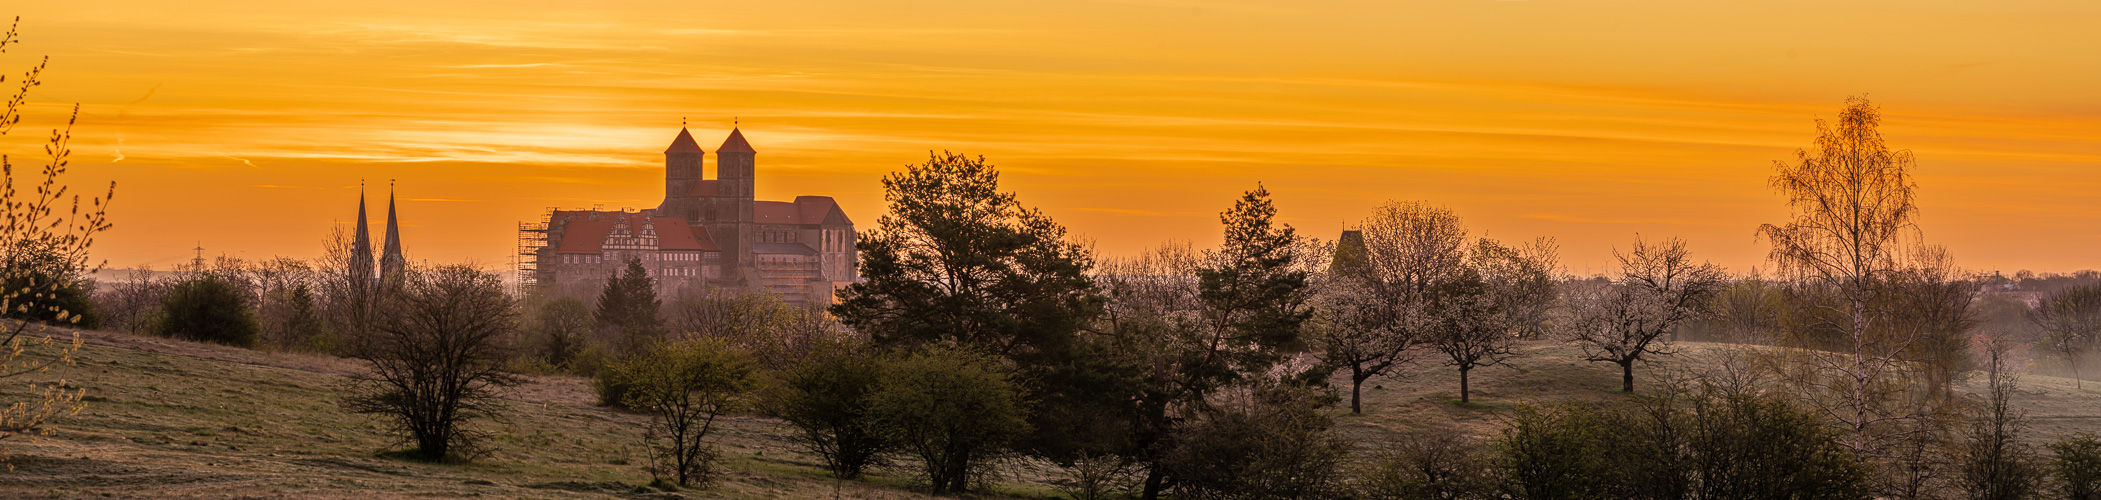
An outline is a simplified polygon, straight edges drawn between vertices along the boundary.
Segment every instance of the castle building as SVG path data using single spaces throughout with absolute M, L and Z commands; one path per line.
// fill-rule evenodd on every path
M 834 290 L 856 280 L 853 223 L 829 196 L 798 196 L 792 201 L 759 201 L 754 196 L 756 152 L 736 128 L 716 150 L 716 179 L 703 178 L 704 151 L 683 127 L 666 150 L 664 198 L 658 208 L 637 210 L 550 210 L 539 224 L 520 224 L 520 286 L 538 288 L 557 295 L 586 297 L 612 275 L 624 271 L 629 260 L 638 260 L 656 281 L 660 298 L 717 291 L 758 291 L 771 293 L 790 303 L 813 305 L 830 304 Z

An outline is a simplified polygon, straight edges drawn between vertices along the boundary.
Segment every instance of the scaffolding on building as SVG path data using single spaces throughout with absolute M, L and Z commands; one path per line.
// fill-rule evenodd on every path
M 537 285 L 539 256 L 540 250 L 548 244 L 547 236 L 552 215 L 556 209 L 550 206 L 537 222 L 519 222 L 516 240 L 516 251 L 513 257 L 514 263 L 515 293 L 521 297 L 530 295 Z

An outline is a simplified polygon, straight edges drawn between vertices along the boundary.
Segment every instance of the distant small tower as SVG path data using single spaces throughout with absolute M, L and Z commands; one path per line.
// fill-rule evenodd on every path
M 363 185 L 361 181 L 357 218 L 351 250 L 350 261 L 347 265 L 347 270 L 353 278 L 366 282 L 374 278 L 373 267 L 374 261 L 368 225 Z
M 392 182 L 390 182 L 389 205 L 383 255 L 380 260 L 380 275 L 382 280 L 390 282 L 401 277 L 401 273 L 405 267 L 406 261 L 402 251 Z

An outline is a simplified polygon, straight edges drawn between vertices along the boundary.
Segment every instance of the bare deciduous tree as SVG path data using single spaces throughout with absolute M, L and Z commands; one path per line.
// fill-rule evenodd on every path
M 1925 380 L 1926 405 L 1945 405 L 1954 399 L 1953 387 L 1977 368 L 1976 358 L 1971 351 L 1972 331 L 1979 323 L 1973 304 L 1976 296 L 1972 283 L 1953 278 L 1959 273 L 1947 251 L 1939 246 L 1925 246 L 1918 249 L 1909 266 L 1881 284 L 1888 289 L 1883 298 L 1894 313 L 1887 321 L 1896 338 L 1910 339 L 1906 350 L 1899 355 L 1912 361 L 1915 378 Z
M 379 415 L 391 420 L 417 447 L 411 453 L 424 460 L 470 459 L 484 451 L 476 445 L 485 435 L 466 427 L 471 419 L 492 415 L 501 406 L 495 389 L 514 383 L 515 378 L 498 367 L 506 357 L 502 345 L 515 326 L 513 306 L 497 275 L 466 265 L 447 265 L 429 269 L 409 269 L 399 292 L 387 294 L 386 314 L 377 322 L 372 339 L 356 355 L 371 364 L 370 372 L 354 377 L 343 407 L 354 412 Z
M 4 323 L 4 338 L 0 338 L 0 380 L 45 374 L 55 367 L 71 365 L 81 344 L 76 332 L 69 343 L 58 340 L 59 330 L 32 318 L 45 318 L 60 325 L 78 322 L 82 311 L 70 311 L 60 304 L 60 292 L 74 286 L 100 266 L 87 255 L 97 235 L 113 227 L 105 215 L 116 185 L 111 182 L 108 193 L 84 203 L 58 180 L 68 169 L 72 125 L 77 121 L 79 108 L 76 104 L 63 129 L 53 129 L 43 148 L 48 159 L 39 170 L 41 177 L 31 196 L 18 196 L 14 167 L 8 157 L 0 154 L 0 282 L 8 285 L 0 294 L 0 309 L 19 314 L 23 318 Z M 31 381 L 28 398 L 9 402 L 0 413 L 0 440 L 25 434 L 47 432 L 53 419 L 81 411 L 85 389 L 73 390 L 61 379 L 47 383 Z M 15 92 L 0 113 L 0 136 L 5 136 L 20 119 L 28 91 L 42 83 L 38 78 L 45 65 L 41 62 L 24 73 Z M 17 41 L 14 25 L 0 39 L 0 54 Z
M 371 275 L 371 262 L 358 263 L 350 235 L 341 227 L 335 227 L 324 241 L 324 252 L 316 267 L 322 317 L 325 331 L 334 341 L 333 349 L 339 355 L 355 355 L 369 338 L 377 316 L 380 294 Z
M 2078 369 L 2085 357 L 2093 352 L 2097 344 L 2101 344 L 2101 285 L 2089 284 L 2047 294 L 2029 314 L 2030 320 L 2043 329 L 2046 335 L 2043 347 L 2065 359 L 2070 367 L 2075 380 L 2075 387 L 2083 389 L 2083 380 Z
M 755 382 L 753 364 L 721 338 L 660 343 L 642 352 L 619 369 L 623 382 L 631 387 L 624 396 L 626 406 L 643 411 L 652 418 L 643 438 L 650 460 L 649 472 L 660 481 L 669 476 L 681 486 L 712 481 L 717 473 L 718 453 L 709 439 L 718 418 L 735 410 L 745 402 L 745 394 Z
M 314 268 L 305 261 L 287 257 L 277 257 L 272 259 L 252 262 L 245 267 L 255 287 L 255 301 L 265 343 L 280 349 L 288 349 L 308 341 L 310 336 L 319 333 L 318 315 L 311 295 L 313 286 L 317 280 Z
M 1324 314 L 1316 326 L 1321 336 L 1327 362 L 1350 371 L 1352 413 L 1361 413 L 1361 386 L 1367 380 L 1410 360 L 1413 349 L 1425 341 L 1430 325 L 1426 313 L 1437 290 L 1460 275 L 1465 263 L 1466 230 L 1452 210 L 1419 202 L 1394 202 L 1375 208 L 1355 237 L 1337 243 L 1336 257 L 1319 302 Z
M 1620 265 L 1617 276 L 1607 282 L 1575 287 L 1565 293 L 1567 307 L 1566 335 L 1583 347 L 1586 361 L 1616 363 L 1623 371 L 1623 392 L 1634 391 L 1633 365 L 1652 355 L 1669 355 L 1670 336 L 1680 325 L 1704 312 L 1712 298 L 1721 290 L 1724 276 L 1721 267 L 1708 263 L 1694 263 L 1683 239 L 1672 238 L 1653 245 L 1638 238 L 1627 252 L 1613 252 Z
M 1461 402 L 1470 402 L 1470 370 L 1495 365 L 1515 355 L 1514 344 L 1525 331 L 1538 328 L 1540 318 L 1527 313 L 1554 299 L 1555 289 L 1552 272 L 1554 254 L 1551 240 L 1542 239 L 1524 247 L 1512 247 L 1484 238 L 1475 244 L 1460 275 L 1441 286 L 1427 313 L 1432 323 L 1429 345 L 1447 357 L 1446 364 L 1460 369 Z
M 772 294 L 761 292 L 728 292 L 712 289 L 705 293 L 683 296 L 670 305 L 670 325 L 676 338 L 722 339 L 746 351 L 765 369 L 776 370 L 796 363 L 818 343 L 833 340 L 848 333 L 820 309 L 789 304 Z
M 1806 359 L 1818 372 L 1838 378 L 1832 383 L 1808 383 L 1804 387 L 1833 387 L 1836 391 L 1827 398 L 1812 389 L 1808 399 L 1848 430 L 1844 445 L 1862 458 L 1879 456 L 1900 440 L 1901 433 L 1884 430 L 1906 427 L 1900 422 L 1913 414 L 1901 405 L 1893 405 L 1906 386 L 1891 382 L 1889 376 L 1905 367 L 1901 353 L 1913 339 L 1876 331 L 1878 293 L 1886 288 L 1878 285 L 1900 271 L 1901 261 L 1916 242 L 1915 161 L 1909 151 L 1890 151 L 1879 132 L 1880 111 L 1864 97 L 1849 98 L 1834 127 L 1819 119 L 1814 149 L 1798 151 L 1796 162 L 1778 162 L 1769 185 L 1787 197 L 1793 218 L 1785 224 L 1760 226 L 1758 233 L 1773 245 L 1768 258 L 1807 286 L 1820 287 L 1836 296 L 1835 327 L 1842 331 L 1848 344 L 1838 356 L 1805 351 Z
M 149 266 L 142 266 L 127 272 L 124 280 L 116 282 L 97 296 L 97 302 L 101 305 L 106 327 L 134 334 L 143 334 L 150 331 L 158 316 L 161 303 L 170 286 L 169 280 L 160 276 Z
M 1711 313 L 1696 322 L 1702 324 L 1708 339 L 1745 344 L 1770 344 L 1777 338 L 1781 312 L 1785 309 L 1780 286 L 1754 273 L 1752 276 L 1738 278 L 1724 286 L 1713 299 Z
M 2026 426 L 2024 413 L 2012 405 L 2011 398 L 2017 383 L 2014 375 L 2006 371 L 2004 355 L 2009 346 L 2003 339 L 1993 338 L 1986 341 L 1989 359 L 1987 392 L 1981 416 L 1974 421 L 1968 434 L 1957 484 L 1974 500 L 2020 500 L 2040 497 L 2047 474 L 2044 463 L 2029 444 L 2023 442 Z

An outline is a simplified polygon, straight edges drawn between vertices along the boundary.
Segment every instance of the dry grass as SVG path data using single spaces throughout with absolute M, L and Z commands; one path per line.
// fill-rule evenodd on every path
M 628 497 L 780 498 L 915 498 L 896 474 L 876 476 L 869 481 L 836 483 L 794 445 L 783 423 L 754 417 L 733 417 L 721 429 L 722 445 L 730 459 L 728 476 L 710 488 L 668 492 L 642 487 L 651 481 L 634 449 L 642 416 L 597 407 L 586 380 L 574 377 L 534 377 L 509 392 L 509 415 L 480 425 L 496 436 L 489 456 L 468 464 L 431 464 L 384 458 L 382 452 L 403 447 L 376 418 L 342 412 L 335 404 L 346 375 L 360 368 L 355 361 L 323 356 L 257 352 L 237 348 L 103 332 L 82 332 L 86 343 L 77 365 L 64 373 L 71 385 L 88 389 L 88 407 L 80 415 L 63 420 L 56 434 L 12 441 L 14 471 L 0 474 L 0 497 L 303 497 L 364 499 L 414 497 L 579 498 Z M 19 386 L 0 387 L 0 397 L 20 397 Z
M 306 497 L 367 499 L 409 497 L 586 498 L 621 497 L 778 498 L 914 498 L 906 471 L 888 470 L 863 481 L 837 483 L 793 444 L 789 428 L 776 421 L 753 417 L 732 417 L 722 433 L 730 474 L 710 488 L 668 492 L 641 487 L 650 482 L 634 449 L 641 417 L 595 406 L 586 381 L 575 377 L 536 377 L 509 392 L 510 414 L 481 427 L 497 436 L 490 456 L 470 464 L 429 464 L 384 458 L 381 452 L 402 447 L 377 419 L 340 412 L 335 402 L 346 376 L 360 369 L 356 362 L 332 357 L 275 353 L 104 332 L 82 332 L 86 343 L 77 366 L 64 373 L 73 385 L 88 389 L 88 407 L 51 436 L 12 440 L 14 472 L 0 473 L 0 497 Z M 1457 372 L 1426 359 L 1390 378 L 1375 378 L 1365 386 L 1366 415 L 1351 416 L 1339 408 L 1341 430 L 1370 449 L 1398 433 L 1437 429 L 1492 436 L 1500 418 L 1521 403 L 1620 397 L 1615 366 L 1577 361 L 1574 347 L 1540 342 L 1522 347 L 1525 355 L 1505 365 L 1475 370 L 1475 404 L 1456 405 Z M 2075 392 L 2069 379 L 2027 377 L 2018 396 L 2042 440 L 2078 430 L 2101 431 L 2101 388 Z M 999 484 L 1000 497 L 1045 498 L 1055 493 L 1043 480 L 1054 472 L 1042 463 L 1021 463 Z M 1712 363 L 1728 346 L 1685 343 L 1684 354 L 1639 370 L 1637 384 L 1650 388 L 1660 372 Z M 0 397 L 20 397 L 22 385 L 0 386 Z
M 1346 407 L 1338 413 L 1340 426 L 1356 443 L 1376 443 L 1410 432 L 1458 432 L 1483 438 L 1497 435 L 1502 417 L 1521 404 L 1541 405 L 1573 400 L 1604 400 L 1629 397 L 1620 391 L 1620 372 L 1615 364 L 1583 362 L 1577 346 L 1551 342 L 1536 342 L 1520 345 L 1520 356 L 1503 365 L 1474 370 L 1472 403 L 1458 404 L 1458 371 L 1426 357 L 1388 377 L 1377 377 L 1365 383 L 1363 415 L 1347 415 Z M 2075 432 L 2101 432 L 2101 384 L 2089 382 L 2084 390 L 2076 390 L 2070 378 L 2034 375 L 2020 376 L 2014 403 L 2025 412 L 2031 425 L 2030 440 L 2047 441 Z M 1664 378 L 1711 370 L 1730 358 L 1745 358 L 1766 347 L 1689 342 L 1676 344 L 1677 353 L 1636 368 L 1636 390 L 1641 393 L 1656 388 Z M 1981 375 L 1956 388 L 1977 396 L 1985 390 Z M 1337 378 L 1334 383 L 1347 392 L 1347 378 Z

